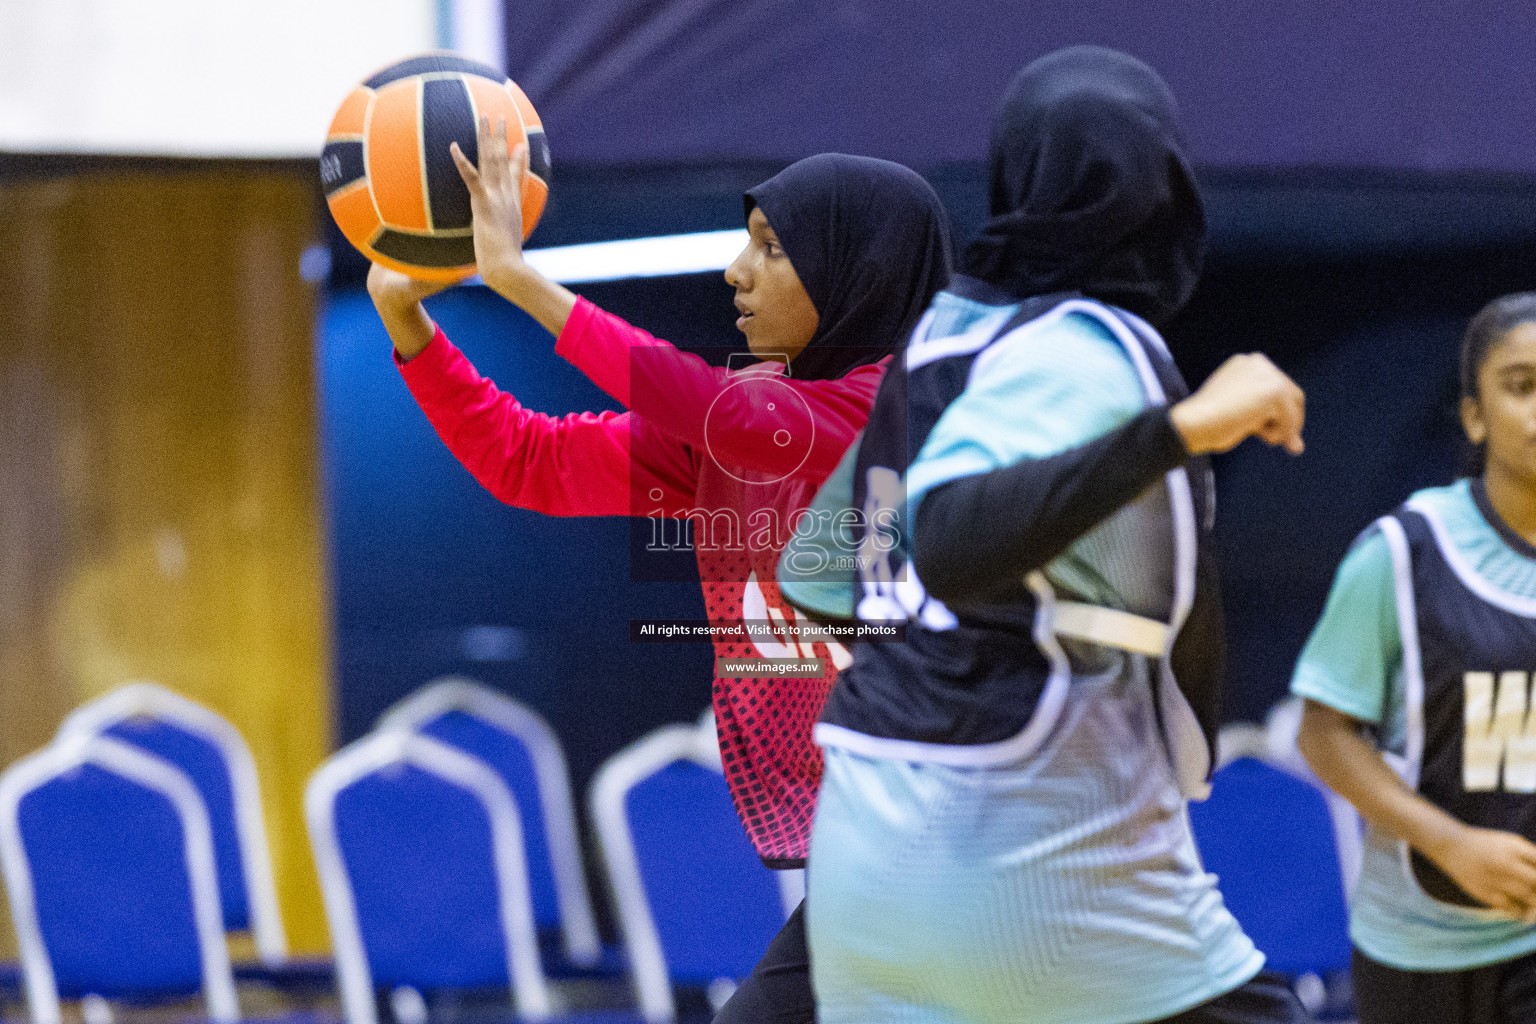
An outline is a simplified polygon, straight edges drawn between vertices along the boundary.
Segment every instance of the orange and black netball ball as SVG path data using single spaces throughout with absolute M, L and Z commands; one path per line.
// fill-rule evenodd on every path
M 519 86 L 491 67 L 447 52 L 434 52 L 403 60 L 383 69 L 356 87 L 341 105 L 329 129 L 321 157 L 321 178 L 331 212 L 344 236 L 370 259 L 419 279 L 456 282 L 475 271 L 469 195 L 448 149 L 455 140 L 471 162 L 478 162 L 477 125 L 479 118 L 506 119 L 509 151 L 525 140 L 529 147 L 529 170 L 522 184 L 523 237 L 532 233 L 545 207 L 550 179 L 550 154 L 539 116 Z

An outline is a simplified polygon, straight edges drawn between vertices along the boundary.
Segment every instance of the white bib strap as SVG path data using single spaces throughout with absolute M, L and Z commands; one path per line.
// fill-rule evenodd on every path
M 1119 610 L 1078 602 L 1058 601 L 1055 606 L 1054 632 L 1059 635 L 1156 657 L 1167 655 L 1171 631 L 1167 623 Z

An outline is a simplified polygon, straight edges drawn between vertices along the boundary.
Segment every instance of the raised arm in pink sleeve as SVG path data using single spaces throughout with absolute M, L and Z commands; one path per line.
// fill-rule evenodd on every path
M 428 347 L 408 362 L 395 359 L 408 388 L 444 443 L 480 484 L 504 503 L 552 515 L 643 515 L 652 509 L 681 510 L 692 506 L 696 480 L 693 454 L 685 446 L 632 413 L 579 413 L 556 417 L 524 409 L 516 399 L 482 376 L 439 329 Z
M 858 368 L 839 380 L 798 381 L 785 377 L 765 386 L 760 377 L 732 374 L 647 333 L 580 298 L 556 344 L 556 353 L 572 363 L 606 392 L 668 434 L 696 450 L 707 450 L 720 462 L 774 474 L 795 473 L 828 476 L 866 422 L 886 363 Z M 775 435 L 811 439 L 809 455 L 801 445 L 775 443 Z M 785 386 L 799 397 L 785 400 Z

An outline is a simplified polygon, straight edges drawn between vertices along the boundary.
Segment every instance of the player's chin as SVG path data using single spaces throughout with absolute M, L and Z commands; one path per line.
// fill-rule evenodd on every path
M 749 351 L 760 359 L 779 353 L 780 348 L 774 344 L 771 338 L 766 336 L 754 322 L 756 317 L 748 320 L 742 328 L 747 340 Z

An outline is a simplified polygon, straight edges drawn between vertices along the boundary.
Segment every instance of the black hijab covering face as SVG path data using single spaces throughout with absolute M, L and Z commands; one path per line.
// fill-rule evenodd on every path
M 796 379 L 835 379 L 862 365 L 873 363 L 902 347 L 935 293 L 947 284 L 952 264 L 948 217 L 931 185 L 910 169 L 882 159 L 823 153 L 797 162 L 745 194 L 746 211 L 761 207 L 819 315 L 818 326 L 806 348 L 791 361 L 790 375 Z
M 1202 204 L 1183 147 L 1174 97 L 1156 71 L 1129 55 L 1102 47 L 1076 46 L 1050 53 L 1025 67 L 1010 84 L 993 124 L 990 152 L 990 219 L 965 252 L 962 270 L 1018 297 L 1072 290 L 1129 310 L 1156 324 L 1169 318 L 1187 302 L 1200 273 L 1205 229 Z

